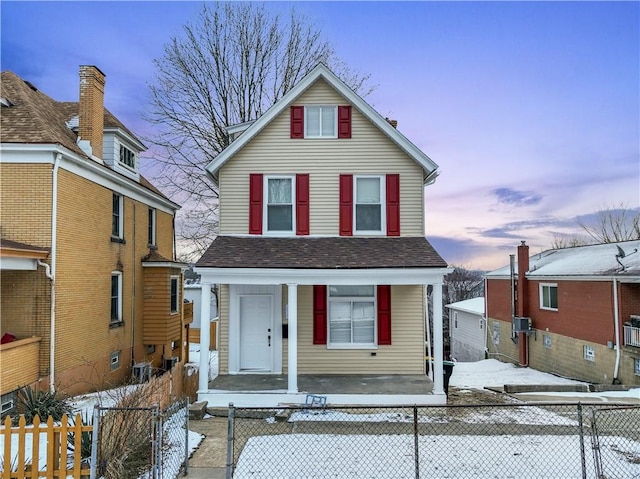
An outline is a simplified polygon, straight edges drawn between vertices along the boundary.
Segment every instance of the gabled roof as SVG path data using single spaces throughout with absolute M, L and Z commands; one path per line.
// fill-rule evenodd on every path
M 423 168 L 425 183 L 434 179 L 437 174 L 438 165 L 403 135 L 372 107 L 352 90 L 330 70 L 323 64 L 318 64 L 315 68 L 259 118 L 248 127 L 237 140 L 232 143 L 206 166 L 206 171 L 216 182 L 219 169 L 258 134 L 266 126 L 288 107 L 302 94 L 318 80 L 323 79 L 376 126 L 384 134 L 400 147 L 403 151 Z
M 0 143 L 7 144 L 26 144 L 59 145 L 80 157 L 92 161 L 89 157 L 77 144 L 77 134 L 67 126 L 67 122 L 78 115 L 79 102 L 58 102 L 40 91 L 34 86 L 11 71 L 3 71 L 0 76 L 1 82 L 0 96 L 8 101 L 9 106 L 2 105 L 0 115 Z M 129 130 L 111 113 L 105 107 L 104 122 L 105 130 L 114 129 L 119 130 L 136 142 L 141 149 L 146 149 L 139 139 Z M 141 175 L 138 183 L 105 166 L 101 166 L 115 172 L 124 178 L 147 189 L 166 200 L 171 201 L 145 178 Z
M 478 297 L 456 302 L 446 305 L 446 307 L 454 310 L 466 312 L 478 315 L 484 314 L 485 301 L 483 297 Z
M 626 279 L 635 278 L 640 279 L 640 240 L 601 244 L 549 250 L 530 256 L 530 267 L 526 275 L 528 279 L 542 279 L 549 277 L 571 276 L 576 277 L 618 277 Z M 487 278 L 504 277 L 510 276 L 510 266 L 505 266 L 487 274 Z M 624 252 L 625 256 L 620 258 L 620 250 Z M 516 272 L 518 271 L 516 263 Z

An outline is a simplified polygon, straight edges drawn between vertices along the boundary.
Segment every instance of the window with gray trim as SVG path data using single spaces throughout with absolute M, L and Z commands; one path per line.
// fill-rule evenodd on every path
M 122 321 L 122 272 L 112 272 L 111 277 L 111 304 L 110 308 L 111 312 L 111 323 L 118 323 Z
M 119 194 L 114 192 L 112 196 L 112 237 L 123 239 L 123 196 Z

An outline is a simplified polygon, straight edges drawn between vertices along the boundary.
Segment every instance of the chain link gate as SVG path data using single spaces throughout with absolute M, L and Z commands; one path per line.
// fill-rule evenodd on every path
M 136 478 L 151 479 L 173 479 L 181 475 L 186 475 L 188 466 L 188 398 L 173 403 L 163 410 L 156 406 L 150 407 L 94 407 L 91 462 L 91 479 L 100 477 L 106 479 Z
M 627 479 L 640 478 L 640 468 L 632 466 L 640 464 L 640 450 L 637 446 L 640 442 L 640 407 L 630 406 L 631 407 L 595 408 L 591 410 L 591 435 L 596 479 Z M 619 458 L 625 458 L 621 462 Z

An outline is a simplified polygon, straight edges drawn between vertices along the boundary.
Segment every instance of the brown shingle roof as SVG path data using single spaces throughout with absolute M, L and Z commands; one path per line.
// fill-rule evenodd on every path
M 57 102 L 11 71 L 1 72 L 0 95 L 11 103 L 10 107 L 2 107 L 0 114 L 0 143 L 54 144 L 58 144 L 89 160 L 86 154 L 77 144 L 77 134 L 67 127 L 66 122 L 78 114 L 79 102 Z M 105 107 L 104 124 L 106 128 L 112 127 L 121 129 L 138 141 L 141 141 L 129 130 L 111 113 Z M 145 178 L 140 176 L 139 184 L 165 199 L 169 199 Z
M 0 238 L 0 248 L 15 249 L 38 252 L 50 252 L 50 248 L 37 246 L 32 245 L 2 238 Z
M 231 268 L 261 268 L 330 269 L 408 268 L 445 268 L 447 264 L 424 237 L 389 237 L 373 238 L 351 237 L 333 237 L 319 238 L 303 237 L 287 238 L 218 236 L 197 263 L 196 267 Z

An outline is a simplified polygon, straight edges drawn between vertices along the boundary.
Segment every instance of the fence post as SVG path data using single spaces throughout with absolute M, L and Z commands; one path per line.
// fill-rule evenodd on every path
M 96 479 L 97 477 L 98 454 L 99 432 L 100 411 L 99 406 L 95 403 L 93 413 L 93 426 L 92 439 L 91 454 L 90 475 L 90 479 Z
M 418 436 L 419 438 L 418 429 L 418 419 L 417 406 L 414 404 L 413 411 L 414 438 L 414 447 L 415 469 L 415 479 L 419 479 L 419 475 L 420 470 L 419 463 L 419 457 Z
M 188 397 L 184 399 L 185 428 L 185 445 L 184 468 L 184 476 L 188 475 L 189 443 L 189 401 Z
M 582 405 L 579 401 L 577 406 L 578 416 L 579 429 L 580 441 L 581 456 L 582 478 L 587 479 L 586 464 L 585 450 L 584 439 L 584 434 L 583 411 Z
M 233 403 L 229 403 L 228 418 L 227 450 L 226 479 L 232 479 L 233 471 L 233 453 L 234 433 L 234 429 L 235 409 Z

